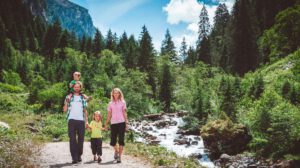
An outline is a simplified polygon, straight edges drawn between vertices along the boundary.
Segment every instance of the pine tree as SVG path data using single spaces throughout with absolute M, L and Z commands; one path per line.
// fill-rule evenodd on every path
M 83 35 L 80 41 L 80 50 L 81 52 L 85 52 L 86 51 L 87 39 L 86 35 Z
M 204 119 L 204 99 L 202 91 L 198 86 L 197 93 L 197 94 L 194 101 L 193 106 L 193 116 L 197 118 L 200 122 Z
M 200 42 L 200 46 L 198 48 L 198 60 L 202 61 L 207 64 L 211 64 L 210 46 L 210 42 L 208 38 L 207 37 L 203 37 L 202 41 Z
M 168 29 L 166 31 L 165 38 L 162 43 L 161 50 L 161 55 L 166 55 L 168 56 L 170 61 L 177 63 L 179 62 L 179 60 L 177 56 L 176 50 L 173 40 L 172 42 L 172 38 Z
M 140 50 L 140 54 L 138 58 L 138 66 L 142 72 L 146 72 L 148 75 L 147 83 L 151 86 L 153 94 L 153 97 L 156 97 L 156 93 L 155 70 L 156 69 L 155 66 L 156 65 L 155 60 L 154 50 L 152 42 L 152 39 L 147 30 L 146 26 L 143 26 L 140 39 L 139 42 Z
M 46 27 L 44 23 L 41 19 L 40 17 L 35 17 L 37 18 L 33 21 L 36 23 L 35 30 L 35 36 L 37 39 L 39 46 L 39 52 L 41 49 L 43 44 L 43 40 L 45 36 L 46 32 L 45 34 L 46 30 Z
M 28 46 L 29 44 L 28 48 L 30 51 L 37 52 L 39 48 L 39 44 L 37 38 L 35 37 L 34 32 L 31 26 L 28 26 L 27 30 L 28 38 Z
M 17 54 L 15 49 L 14 48 L 10 39 L 5 39 L 3 47 L 3 50 L 1 51 L 2 55 L 1 60 L 1 66 L 3 70 L 9 70 L 16 71 L 17 65 Z
M 182 63 L 185 63 L 186 60 L 188 55 L 187 52 L 187 45 L 185 40 L 185 36 L 182 41 L 181 46 L 179 51 L 180 55 L 180 59 Z
M 204 62 L 205 63 L 209 64 L 211 63 L 209 38 L 208 38 L 210 30 L 210 25 L 209 20 L 208 13 L 205 6 L 203 6 L 199 18 L 198 26 L 199 26 L 198 34 L 197 47 L 197 54 L 198 60 L 200 60 Z
M 125 58 L 128 53 L 128 38 L 126 32 L 124 32 L 121 37 L 119 42 L 118 49 L 118 53 L 120 53 L 124 61 L 125 59 Z
M 124 66 L 128 69 L 132 69 L 136 68 L 137 64 L 137 60 L 139 55 L 139 48 L 138 43 L 135 39 L 133 35 L 132 34 L 129 38 L 128 43 L 128 54 L 125 55 L 124 60 Z
M 198 37 L 197 44 L 199 45 L 202 40 L 205 36 L 207 39 L 210 31 L 210 25 L 209 20 L 208 13 L 206 9 L 205 5 L 204 5 L 201 11 L 199 18 L 198 27 L 199 25 L 198 33 Z
M 231 118 L 232 121 L 236 121 L 235 106 L 236 100 L 234 96 L 234 89 L 231 84 L 229 79 L 226 82 L 226 86 L 221 105 L 221 110 L 225 112 L 227 116 Z
M 76 50 L 80 50 L 79 46 L 79 42 L 77 37 L 74 31 L 72 31 L 70 35 L 69 40 L 70 47 Z
M 62 32 L 61 24 L 60 24 L 59 20 L 56 20 L 54 24 L 49 26 L 46 33 L 43 45 L 43 52 L 47 59 L 51 60 L 52 62 L 54 54 L 54 49 L 58 47 L 60 40 Z
M 5 41 L 6 37 L 6 31 L 4 23 L 3 24 L 2 19 L 0 16 L 0 59 L 1 57 L 0 62 L 0 82 L 2 79 L 2 72 L 4 68 L 5 64 L 4 66 L 4 59 L 5 55 L 4 55 L 5 53 L 3 52 L 4 48 Z
M 64 59 L 66 58 L 66 54 L 64 50 L 66 47 L 69 47 L 69 41 L 70 39 L 69 34 L 67 30 L 64 30 L 61 37 L 58 47 L 60 49 L 59 54 L 60 55 L 58 55 L 60 59 Z
M 64 30 L 61 37 L 60 41 L 58 45 L 58 48 L 62 49 L 66 47 L 69 47 L 70 40 L 70 36 L 67 30 Z
M 242 75 L 250 70 L 254 70 L 258 64 L 258 50 L 256 40 L 257 42 L 257 26 L 251 6 L 249 0 L 237 0 L 233 8 L 233 14 L 231 22 L 231 41 L 229 42 L 231 45 L 229 48 L 230 61 L 232 64 L 232 70 L 240 75 Z
M 106 38 L 106 46 L 105 48 L 110 50 L 114 52 L 115 52 L 117 45 L 115 39 L 116 41 L 115 37 L 116 39 L 115 34 L 114 36 L 112 32 L 109 28 Z
M 171 74 L 170 65 L 169 67 L 168 63 L 164 63 L 162 73 L 162 79 L 160 87 L 160 99 L 163 104 L 163 108 L 164 112 L 170 112 L 170 107 L 172 100 L 172 93 L 173 91 L 172 87 L 173 83 L 173 79 Z
M 187 53 L 187 57 L 185 61 L 185 64 L 189 65 L 194 66 L 196 61 L 197 61 L 197 54 L 195 50 L 192 46 L 190 46 Z
M 96 31 L 93 41 L 93 52 L 95 56 L 99 58 L 101 52 L 104 48 L 104 39 L 100 31 L 98 30 L 100 29 L 96 29 Z
M 86 50 L 85 51 L 88 57 L 90 57 L 92 54 L 93 50 L 93 46 L 91 37 L 88 37 L 87 39 L 86 46 Z
M 226 6 L 224 3 L 220 3 L 216 10 L 214 20 L 214 26 L 211 33 L 210 38 L 210 44 L 211 48 L 210 53 L 213 65 L 220 65 L 224 68 L 225 67 L 227 63 L 226 56 L 227 56 L 225 50 L 226 52 L 225 43 L 225 30 L 227 26 L 230 16 Z

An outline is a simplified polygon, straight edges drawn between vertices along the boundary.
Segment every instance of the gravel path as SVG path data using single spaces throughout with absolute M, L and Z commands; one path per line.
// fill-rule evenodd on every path
M 118 163 L 113 159 L 114 149 L 107 144 L 104 144 L 102 150 L 103 150 L 102 161 L 100 164 L 93 161 L 93 157 L 90 146 L 90 142 L 84 142 L 84 149 L 82 157 L 82 162 L 75 165 L 71 164 L 72 159 L 71 158 L 69 147 L 69 142 L 58 142 L 56 143 L 49 143 L 45 144 L 41 151 L 41 155 L 39 160 L 39 166 L 42 167 L 58 168 L 63 167 L 94 168 L 94 167 L 115 168 L 151 168 L 151 165 L 145 161 L 139 158 L 126 155 L 127 154 L 123 155 L 122 159 L 122 163 Z M 125 149 L 126 151 L 126 146 Z

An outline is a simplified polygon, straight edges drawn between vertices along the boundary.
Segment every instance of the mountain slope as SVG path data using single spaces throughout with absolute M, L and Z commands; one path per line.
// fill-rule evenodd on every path
M 82 37 L 84 34 L 88 36 L 93 36 L 95 31 L 95 27 L 94 26 L 90 15 L 89 14 L 87 9 L 82 7 L 67 0 L 24 0 L 25 3 L 30 7 L 31 11 L 34 15 L 39 16 L 49 23 L 53 23 L 54 22 L 58 19 L 60 20 L 62 27 L 70 31 L 74 31 L 78 37 Z

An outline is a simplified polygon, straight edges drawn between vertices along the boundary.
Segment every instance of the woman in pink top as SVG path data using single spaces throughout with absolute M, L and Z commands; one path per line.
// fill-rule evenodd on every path
M 123 148 L 125 145 L 124 139 L 125 135 L 125 130 L 128 129 L 128 121 L 126 109 L 126 104 L 122 91 L 118 88 L 114 88 L 111 93 L 111 101 L 109 102 L 107 110 L 108 110 L 108 114 L 107 119 L 105 125 L 105 129 L 107 130 L 109 121 L 111 124 L 111 140 L 110 145 L 114 147 L 115 151 L 114 157 L 117 161 L 117 163 L 121 163 L 121 156 L 123 152 Z M 118 141 L 119 147 L 116 145 L 117 139 L 118 137 Z

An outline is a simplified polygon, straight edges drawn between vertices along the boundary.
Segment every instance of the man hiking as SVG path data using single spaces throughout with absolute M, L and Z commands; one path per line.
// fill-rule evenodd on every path
M 74 92 L 66 97 L 63 109 L 64 112 L 69 112 L 67 113 L 68 125 L 68 133 L 70 146 L 70 150 L 72 158 L 72 164 L 75 164 L 82 161 L 81 156 L 83 152 L 83 145 L 84 141 L 85 129 L 88 125 L 88 114 L 86 109 L 87 107 L 87 103 L 82 94 L 81 95 L 81 91 L 82 83 L 78 81 L 77 80 L 73 86 Z

